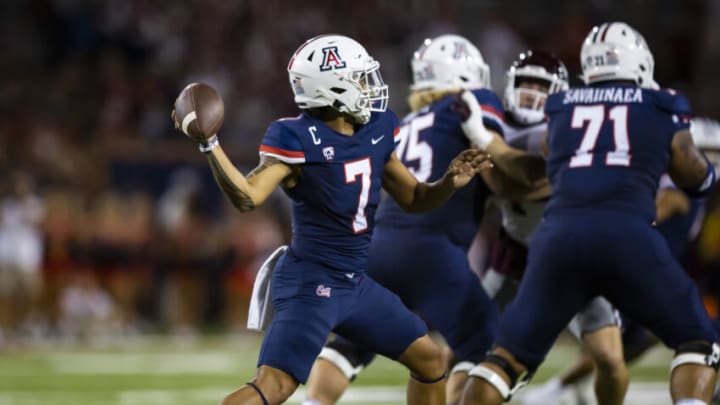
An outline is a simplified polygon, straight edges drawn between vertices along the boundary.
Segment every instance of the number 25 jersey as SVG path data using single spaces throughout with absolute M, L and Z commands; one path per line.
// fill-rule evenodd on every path
M 470 148 L 470 144 L 461 127 L 461 117 L 452 109 L 457 95 L 449 95 L 405 117 L 402 122 L 396 154 L 420 182 L 433 182 L 442 178 L 452 160 L 464 150 Z M 467 185 L 459 190 L 442 206 L 423 213 L 408 213 L 403 211 L 395 201 L 389 198 L 381 202 L 376 221 L 383 228 L 400 228 L 444 234 L 454 243 L 467 250 L 475 236 L 484 211 L 485 200 L 490 192 L 478 175 Z M 503 134 L 503 110 L 501 102 L 493 92 L 487 89 L 478 89 L 473 91 L 483 111 L 483 122 L 487 128 Z

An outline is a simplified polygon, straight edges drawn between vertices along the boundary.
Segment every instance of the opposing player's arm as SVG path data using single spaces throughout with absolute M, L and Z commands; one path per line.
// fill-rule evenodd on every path
M 540 150 L 542 154 L 543 157 L 547 158 L 549 151 L 548 138 L 548 134 L 547 130 L 545 130 L 541 137 L 540 142 Z
M 463 118 L 462 129 L 472 144 L 489 153 L 495 165 L 509 176 L 526 186 L 532 188 L 540 185 L 545 179 L 545 161 L 543 157 L 514 148 L 507 144 L 501 136 L 496 131 L 486 128 L 483 122 L 483 113 L 477 99 L 472 92 L 463 91 L 454 107 L 455 111 Z
M 529 187 L 522 183 L 510 177 L 501 170 L 485 170 L 481 172 L 483 180 L 490 190 L 496 195 L 514 202 L 533 201 L 550 196 L 551 188 L 548 179 L 545 177 L 543 181 L 538 181 L 533 187 Z
M 680 190 L 673 188 L 661 188 L 658 192 L 656 198 L 656 220 L 659 224 L 676 215 L 686 215 L 690 210 L 690 201 L 686 194 Z
M 217 146 L 206 154 L 215 179 L 222 190 L 236 208 L 242 212 L 251 211 L 257 206 L 263 203 L 279 184 L 293 173 L 293 167 L 271 156 L 262 156 L 258 166 L 245 176 L 233 165 L 221 147 Z
M 520 183 L 524 186 L 533 189 L 540 187 L 547 182 L 545 161 L 544 157 L 511 147 L 499 136 L 499 135 L 495 134 L 495 139 L 484 149 L 489 153 L 494 164 L 509 177 Z
M 668 173 L 675 184 L 684 191 L 691 197 L 701 197 L 707 195 L 712 189 L 715 182 L 716 175 L 713 166 L 709 164 L 705 157 L 694 144 L 689 130 L 684 129 L 677 132 L 673 138 L 671 143 L 670 158 Z
M 384 168 L 383 181 L 383 187 L 395 200 L 402 209 L 409 212 L 423 212 L 440 206 L 450 198 L 456 189 L 463 187 L 471 180 L 474 175 L 491 167 L 486 153 L 477 150 L 466 150 L 460 154 L 452 161 L 445 175 L 438 181 L 431 183 L 419 182 L 408 170 L 393 152 Z

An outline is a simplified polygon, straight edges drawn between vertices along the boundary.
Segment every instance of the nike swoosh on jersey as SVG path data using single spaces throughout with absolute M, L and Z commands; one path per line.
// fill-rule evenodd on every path
M 381 141 L 384 137 L 384 135 L 380 136 L 380 137 L 376 139 L 377 138 L 371 138 L 371 141 L 373 145 L 374 145 Z

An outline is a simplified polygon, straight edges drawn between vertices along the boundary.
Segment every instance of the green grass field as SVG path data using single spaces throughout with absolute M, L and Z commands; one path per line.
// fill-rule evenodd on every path
M 103 348 L 82 348 L 77 346 L 55 347 L 49 344 L 40 348 L 7 350 L 0 353 L 0 405 L 167 405 L 216 404 L 221 397 L 253 376 L 259 341 L 257 334 L 248 336 L 206 338 L 192 344 L 176 342 L 167 338 L 134 339 L 126 344 Z M 358 379 L 341 403 L 364 404 L 404 404 L 404 386 L 408 373 L 395 362 L 382 358 L 372 364 Z M 658 347 L 632 368 L 632 382 L 627 404 L 648 405 L 671 404 L 665 383 L 669 373 L 670 352 Z M 569 339 L 562 339 L 539 371 L 534 383 L 541 382 L 573 360 L 577 349 Z M 298 403 L 302 398 L 302 390 L 292 398 L 290 403 Z

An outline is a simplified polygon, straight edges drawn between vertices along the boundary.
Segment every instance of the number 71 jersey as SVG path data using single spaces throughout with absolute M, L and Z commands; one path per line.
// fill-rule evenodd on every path
M 545 111 L 548 116 L 548 147 L 547 169 L 553 192 L 545 214 L 559 211 L 586 210 L 611 210 L 642 215 L 650 220 L 655 218 L 655 195 L 660 177 L 667 169 L 672 138 L 677 131 L 688 128 L 691 115 L 690 106 L 686 99 L 669 91 L 645 89 L 632 85 L 609 83 L 601 86 L 576 88 L 551 95 L 547 100 Z
M 364 270 L 374 223 L 375 211 L 380 200 L 384 167 L 394 150 L 398 124 L 397 116 L 391 110 L 381 113 L 374 113 L 368 123 L 358 128 L 352 136 L 343 135 L 330 128 L 323 122 L 304 113 L 295 118 L 277 120 L 270 124 L 260 147 L 260 155 L 271 156 L 289 164 L 301 165 L 301 173 L 297 186 L 283 191 L 292 199 L 292 218 L 293 235 L 291 248 L 296 256 L 326 265 L 334 270 L 345 272 L 356 272 Z

